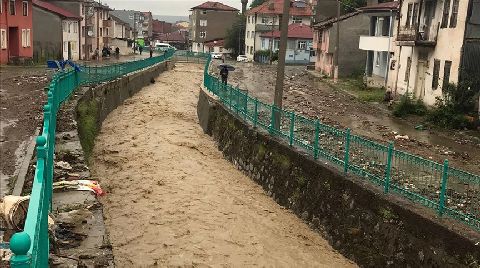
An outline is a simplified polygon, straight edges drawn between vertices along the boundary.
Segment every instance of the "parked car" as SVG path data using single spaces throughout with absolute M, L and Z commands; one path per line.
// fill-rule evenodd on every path
M 237 62 L 249 62 L 249 61 L 246 55 L 239 55 L 237 58 Z
M 175 48 L 169 44 L 167 43 L 162 43 L 159 42 L 155 43 L 155 48 L 159 51 L 165 51 L 170 49 L 174 49 L 175 51 Z
M 213 59 L 222 59 L 223 55 L 222 53 L 212 53 L 211 55 Z

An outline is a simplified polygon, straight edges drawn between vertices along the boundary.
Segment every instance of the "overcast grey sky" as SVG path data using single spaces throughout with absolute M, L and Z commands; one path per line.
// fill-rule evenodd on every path
M 151 11 L 155 15 L 165 15 L 184 16 L 188 16 L 190 8 L 200 4 L 208 0 L 103 0 L 100 2 L 107 4 L 112 8 L 119 9 L 131 9 L 141 11 Z M 236 8 L 241 10 L 241 0 L 217 0 L 217 1 Z

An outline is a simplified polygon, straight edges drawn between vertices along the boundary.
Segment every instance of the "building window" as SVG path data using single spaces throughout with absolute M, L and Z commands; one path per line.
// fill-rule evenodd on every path
M 302 18 L 300 17 L 292 17 L 292 22 L 295 23 L 302 23 Z
M 16 6 L 15 0 L 10 0 L 9 3 L 9 11 L 10 15 L 16 15 L 16 9 L 15 4 Z
M 200 38 L 206 38 L 206 33 L 207 32 L 204 31 L 200 32 Z
M 71 50 L 74 52 L 76 52 L 77 48 L 77 42 L 76 41 L 72 41 L 71 44 Z
M 409 28 L 411 24 L 411 13 L 413 9 L 413 3 L 409 3 L 408 5 L 407 14 L 406 20 L 406 24 L 405 24 L 407 28 Z
M 6 29 L 0 29 L 0 48 L 3 49 L 7 49 L 7 34 Z
M 26 41 L 27 39 L 26 43 L 27 47 L 31 47 L 31 29 L 27 29 L 26 32 Z
M 85 37 L 85 26 L 82 26 L 81 33 L 82 33 L 82 37 Z
M 411 25 L 416 26 L 418 26 L 418 13 L 419 13 L 418 11 L 419 5 L 418 3 L 414 3 L 413 8 L 412 18 L 412 22 Z
M 457 24 L 458 11 L 459 7 L 459 0 L 453 0 L 452 11 L 451 17 L 450 20 L 450 28 L 455 28 Z
M 208 13 L 207 12 L 206 10 L 202 10 L 201 13 L 202 14 L 204 15 Z
M 68 52 L 68 42 L 63 42 L 63 48 L 64 52 Z
M 376 56 L 375 63 L 376 66 L 380 66 L 380 60 L 381 54 L 380 52 L 376 52 Z
M 412 62 L 411 57 L 408 57 L 407 60 L 407 64 L 405 73 L 405 77 L 404 81 L 407 82 L 409 81 L 410 75 L 410 71 Z
M 103 28 L 99 28 L 99 34 L 101 38 L 103 35 Z
M 73 32 L 76 33 L 78 32 L 78 22 L 73 22 Z
M 81 4 L 81 14 L 84 15 L 85 15 L 85 8 L 83 4 Z
M 109 28 L 105 28 L 105 36 L 107 36 L 108 38 L 109 34 Z
M 68 28 L 68 33 L 71 33 L 71 29 L 72 23 L 70 22 L 68 22 L 68 26 L 67 30 Z
M 200 20 L 200 26 L 207 26 L 207 20 Z
M 31 46 L 30 35 L 31 32 L 30 29 L 22 29 L 21 35 L 22 43 L 22 47 L 29 47 Z
M 262 24 L 270 24 L 270 18 L 268 17 L 263 17 L 262 15 Z
M 248 23 L 251 23 L 251 16 L 248 16 Z
M 440 60 L 435 59 L 434 62 L 433 72 L 432 79 L 432 90 L 436 90 L 438 87 L 439 74 L 440 66 Z
M 24 16 L 28 16 L 28 3 L 27 1 L 23 1 L 22 4 L 22 15 Z
M 441 28 L 446 28 L 448 26 L 448 22 L 450 9 L 450 0 L 444 0 L 444 4 L 443 15 L 441 24 Z
M 452 61 L 445 61 L 444 70 L 443 82 L 442 89 L 446 89 L 448 86 L 450 82 L 450 76 Z
M 303 50 L 305 50 L 307 45 L 307 42 L 305 41 L 299 41 L 298 44 L 298 49 Z

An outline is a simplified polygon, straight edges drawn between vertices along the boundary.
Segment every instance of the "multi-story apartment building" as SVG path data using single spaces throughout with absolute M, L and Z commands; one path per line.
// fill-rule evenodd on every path
M 19 62 L 31 59 L 33 55 L 33 48 L 32 9 L 32 0 L 0 0 L 0 64 L 5 64 L 9 62 Z
M 394 61 L 394 69 L 389 77 L 389 85 L 394 94 L 405 94 L 410 93 L 415 97 L 422 100 L 428 105 L 433 105 L 438 97 L 442 98 L 442 90 L 450 83 L 456 84 L 460 81 L 463 69 L 469 69 L 478 72 L 472 74 L 478 76 L 480 55 L 480 1 L 476 0 L 405 0 L 400 2 L 400 14 Z
M 245 55 L 251 60 L 253 60 L 255 51 L 262 50 L 261 38 L 262 34 L 279 30 L 279 25 L 280 25 L 283 12 L 283 0 L 269 0 L 261 5 L 251 9 L 246 12 L 247 20 L 246 24 L 245 43 Z M 307 1 L 298 1 L 291 1 L 289 13 L 289 25 L 295 23 L 307 25 L 311 24 L 313 13 L 311 4 Z
M 370 1 L 366 7 L 360 9 L 362 13 L 368 16 L 370 20 L 369 35 L 360 36 L 359 44 L 359 48 L 367 52 L 366 57 L 366 62 L 365 73 L 367 80 L 368 86 L 383 87 L 388 88 L 388 77 L 391 66 L 391 59 L 394 54 L 395 48 L 396 47 L 395 42 L 397 35 L 397 23 L 399 2 L 395 1 L 377 4 Z
M 142 12 L 143 16 L 142 27 L 142 34 L 144 39 L 150 41 L 152 41 L 153 31 L 153 17 L 151 12 Z
M 101 50 L 105 46 L 110 46 L 112 34 L 112 23 L 108 16 L 111 9 L 107 6 L 91 0 L 50 0 L 53 4 L 83 18 L 80 22 L 81 35 L 80 40 L 80 54 L 82 59 L 90 59 L 96 49 Z
M 145 19 L 143 12 L 132 10 L 113 10 L 109 12 L 111 14 L 123 21 L 128 23 L 130 26 L 132 30 L 133 34 L 133 39 L 142 38 L 144 37 L 143 32 L 143 22 Z
M 191 50 L 195 52 L 208 52 L 208 48 L 204 44 L 211 41 L 216 40 L 224 39 L 227 29 L 229 29 L 237 18 L 238 9 L 228 6 L 218 2 L 206 2 L 191 9 L 190 22 L 190 32 L 189 36 L 191 44 Z

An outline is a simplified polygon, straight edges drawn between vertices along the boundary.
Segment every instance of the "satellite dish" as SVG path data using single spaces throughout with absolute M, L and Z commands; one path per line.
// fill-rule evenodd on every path
M 89 37 L 93 37 L 93 31 L 89 30 L 87 33 L 87 34 Z

